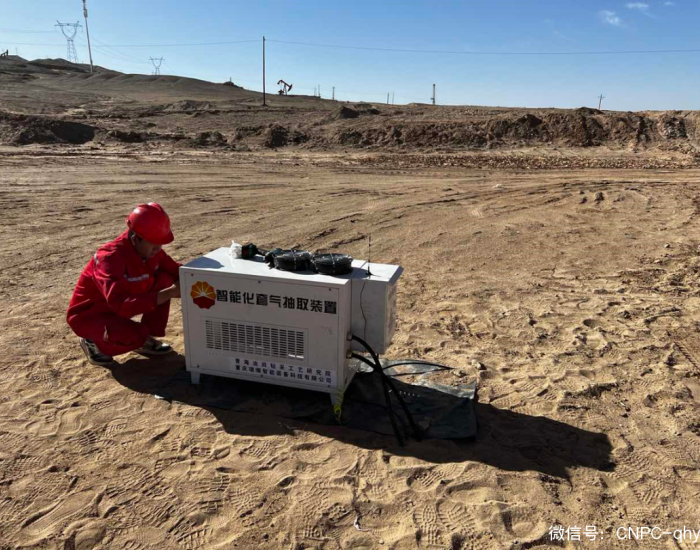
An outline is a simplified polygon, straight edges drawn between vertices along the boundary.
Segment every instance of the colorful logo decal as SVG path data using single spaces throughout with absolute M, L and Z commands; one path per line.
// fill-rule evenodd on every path
M 199 307 L 205 309 L 211 308 L 216 303 L 216 294 L 214 288 L 206 282 L 198 282 L 193 285 L 190 294 L 195 304 Z

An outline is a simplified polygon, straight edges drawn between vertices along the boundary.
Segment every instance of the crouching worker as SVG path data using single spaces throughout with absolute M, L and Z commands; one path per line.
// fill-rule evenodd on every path
M 85 267 L 74 290 L 67 313 L 67 322 L 75 334 L 80 337 L 80 345 L 91 364 L 102 366 L 111 365 L 114 356 L 132 351 L 149 356 L 166 354 L 172 351 L 171 346 L 154 338 L 164 336 L 169 314 L 171 299 L 180 297 L 178 270 L 179 265 L 162 250 L 162 246 L 173 241 L 169 217 L 158 203 L 137 205 L 126 221 L 128 229 L 115 240 L 100 247 Z M 140 322 L 131 319 L 142 314 Z

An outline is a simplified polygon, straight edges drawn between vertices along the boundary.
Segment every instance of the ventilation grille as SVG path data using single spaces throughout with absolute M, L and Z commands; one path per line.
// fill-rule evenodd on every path
M 287 359 L 304 360 L 305 356 L 305 332 L 258 325 L 252 325 L 212 320 L 205 320 L 206 336 L 206 345 L 209 349 L 233 352 L 249 355 Z

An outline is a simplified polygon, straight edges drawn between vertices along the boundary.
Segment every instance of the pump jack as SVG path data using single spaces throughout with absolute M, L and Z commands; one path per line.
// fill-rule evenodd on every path
M 278 92 L 279 95 L 287 95 L 292 89 L 293 84 L 289 84 L 285 82 L 286 81 L 280 79 L 277 84 L 280 85 L 280 83 L 283 87 Z

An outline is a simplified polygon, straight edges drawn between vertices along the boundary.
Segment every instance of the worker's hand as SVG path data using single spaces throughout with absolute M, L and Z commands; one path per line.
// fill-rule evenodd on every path
M 180 289 L 179 285 L 174 284 L 169 287 L 159 291 L 157 294 L 156 304 L 160 305 L 174 298 L 180 298 L 181 296 Z

